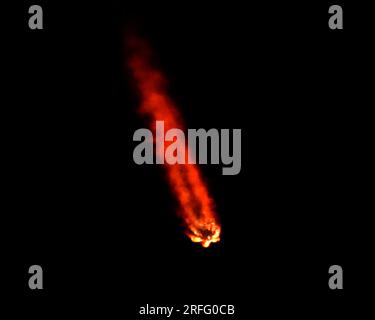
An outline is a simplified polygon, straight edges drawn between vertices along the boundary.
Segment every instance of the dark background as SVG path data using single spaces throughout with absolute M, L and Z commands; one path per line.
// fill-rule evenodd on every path
M 149 3 L 128 4 L 122 1 L 82 4 L 45 1 L 25 2 L 9 7 L 6 23 L 2 120 L 4 208 L 5 292 L 19 305 L 13 312 L 28 312 L 31 318 L 38 316 L 103 314 L 109 318 L 119 315 L 135 319 L 139 306 L 147 304 L 171 305 L 196 304 L 236 304 L 239 319 L 246 319 L 259 311 L 266 317 L 274 314 L 290 316 L 356 314 L 366 305 L 370 251 L 369 199 L 372 173 L 370 169 L 370 115 L 372 82 L 371 13 L 360 6 L 341 1 L 344 11 L 344 31 L 331 31 L 328 27 L 328 8 L 332 3 L 241 3 Z M 189 128 L 242 128 L 242 170 L 238 176 L 221 176 L 221 165 L 203 166 L 202 170 L 215 200 L 223 228 L 222 241 L 206 250 L 189 242 L 175 213 L 176 203 L 165 180 L 162 166 L 136 166 L 132 159 L 134 131 L 146 125 L 136 112 L 138 101 L 125 68 L 124 31 L 130 23 L 139 25 L 139 30 L 153 46 L 157 61 L 169 80 L 169 91 L 181 110 Z M 344 268 L 344 291 L 328 290 L 328 267 L 335 263 Z M 28 290 L 28 267 L 39 263 L 44 269 L 44 291 Z M 28 6 L 39 3 L 44 9 L 44 30 L 28 30 Z M 353 306 L 355 298 L 362 301 L 362 307 Z

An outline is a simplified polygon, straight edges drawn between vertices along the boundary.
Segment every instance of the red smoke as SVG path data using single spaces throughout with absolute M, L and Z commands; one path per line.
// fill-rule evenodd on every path
M 198 166 L 194 164 L 174 164 L 172 165 L 165 163 L 168 182 L 179 203 L 179 211 L 186 227 L 186 233 L 193 242 L 200 242 L 203 247 L 208 247 L 210 243 L 219 241 L 221 229 L 214 208 L 214 203 L 208 192 L 207 187 L 203 180 Z M 177 108 L 169 96 L 166 90 L 166 81 L 164 75 L 151 65 L 151 50 L 147 43 L 142 39 L 134 35 L 128 35 L 126 40 L 127 48 L 129 53 L 127 61 L 127 65 L 131 71 L 133 79 L 139 92 L 140 100 L 139 112 L 150 119 L 152 129 L 155 129 L 155 125 L 156 121 L 164 121 L 164 130 L 166 131 L 173 128 L 184 129 L 182 118 Z M 185 144 L 185 158 L 188 159 L 189 155 L 189 150 L 187 144 Z M 165 150 L 171 142 L 165 141 Z M 161 154 L 157 154 L 156 157 L 164 157 L 164 152 Z

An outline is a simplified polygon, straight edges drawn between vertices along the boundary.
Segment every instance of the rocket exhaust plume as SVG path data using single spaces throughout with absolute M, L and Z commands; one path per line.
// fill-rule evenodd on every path
M 214 210 L 214 203 L 208 192 L 207 187 L 202 177 L 199 167 L 195 164 L 188 164 L 188 160 L 183 164 L 168 164 L 168 161 L 163 161 L 168 182 L 178 202 L 180 215 L 186 228 L 186 235 L 194 242 L 201 243 L 202 246 L 206 248 L 212 243 L 218 242 L 220 239 L 221 228 L 216 214 Z M 139 91 L 140 103 L 139 110 L 140 114 L 148 118 L 151 124 L 151 128 L 155 133 L 155 125 L 156 121 L 164 121 L 164 131 L 174 128 L 184 130 L 184 126 L 181 115 L 176 106 L 169 96 L 165 88 L 166 80 L 162 72 L 154 67 L 151 62 L 152 53 L 148 44 L 146 41 L 133 34 L 128 34 L 126 38 L 126 47 L 128 51 L 127 65 L 130 70 L 137 89 Z M 165 156 L 164 151 L 171 142 L 165 141 L 165 148 L 156 148 L 156 157 L 164 159 Z M 184 141 L 185 159 L 188 159 L 190 151 L 186 143 Z

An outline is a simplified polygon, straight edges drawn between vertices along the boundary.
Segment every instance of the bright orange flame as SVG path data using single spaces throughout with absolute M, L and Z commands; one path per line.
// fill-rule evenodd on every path
M 196 164 L 165 164 L 168 182 L 177 198 L 180 208 L 180 213 L 186 226 L 186 233 L 193 242 L 199 242 L 205 248 L 211 244 L 219 241 L 221 229 L 214 209 L 214 205 L 197 165 Z M 174 128 L 184 129 L 184 127 L 181 116 L 176 107 L 168 95 L 165 88 L 165 79 L 162 73 L 151 65 L 151 50 L 145 41 L 131 34 L 127 39 L 127 47 L 129 51 L 128 67 L 129 66 L 140 94 L 140 113 L 149 117 L 151 121 L 153 128 L 156 121 L 164 121 L 164 131 Z M 188 159 L 189 155 L 189 149 L 185 143 L 185 158 Z M 158 157 L 164 157 L 164 149 L 162 154 L 157 154 Z M 168 142 L 165 142 L 165 148 L 168 148 Z

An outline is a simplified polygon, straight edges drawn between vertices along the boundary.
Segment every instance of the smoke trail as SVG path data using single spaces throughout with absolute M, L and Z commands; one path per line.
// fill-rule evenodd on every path
M 179 212 L 186 227 L 186 233 L 193 242 L 200 242 L 203 247 L 207 247 L 212 243 L 219 241 L 221 229 L 214 208 L 214 204 L 212 199 L 209 195 L 207 188 L 203 180 L 198 166 L 194 164 L 189 164 L 185 161 L 186 164 L 164 164 L 168 182 L 179 203 Z M 127 64 L 130 69 L 139 93 L 140 99 L 139 113 L 148 117 L 151 123 L 151 127 L 155 132 L 155 125 L 156 121 L 164 121 L 164 130 L 166 131 L 173 128 L 184 129 L 184 126 L 181 115 L 165 89 L 166 81 L 161 71 L 153 67 L 151 63 L 151 50 L 147 43 L 142 39 L 133 34 L 127 36 L 126 42 L 129 53 Z M 189 158 L 189 149 L 184 143 L 185 159 Z M 164 157 L 164 150 L 160 151 L 156 148 L 157 152 L 156 156 L 160 158 Z M 172 142 L 165 141 L 165 149 Z

